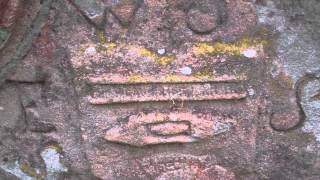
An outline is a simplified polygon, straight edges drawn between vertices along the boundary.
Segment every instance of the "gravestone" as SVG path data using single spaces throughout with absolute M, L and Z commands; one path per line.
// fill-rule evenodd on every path
M 0 101 L 0 126 L 1 130 L 0 153 L 4 158 L 0 165 L 0 176 L 7 177 L 13 174 L 20 178 L 79 179 L 256 179 L 277 179 L 285 177 L 299 177 L 292 169 L 304 166 L 297 158 L 303 157 L 303 162 L 307 162 L 306 154 L 314 141 L 301 128 L 317 105 L 319 98 L 318 88 L 319 72 L 308 72 L 295 79 L 287 70 L 281 58 L 281 28 L 275 26 L 282 18 L 272 19 L 279 12 L 271 1 L 216 0 L 102 0 L 32 1 L 28 3 L 16 0 L 6 0 L 0 3 Z M 317 171 L 316 162 L 312 162 L 309 172 Z M 44 158 L 52 158 L 55 166 L 48 165 L 49 160 Z M 45 152 L 53 151 L 53 155 L 40 156 Z M 311 117 L 318 117 L 315 112 Z

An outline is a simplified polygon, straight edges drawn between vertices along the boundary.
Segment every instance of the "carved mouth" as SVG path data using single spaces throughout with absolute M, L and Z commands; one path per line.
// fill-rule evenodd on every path
M 237 78 L 230 76 L 224 76 L 212 78 L 207 77 L 201 78 L 182 76 L 174 78 L 172 80 L 161 77 L 157 79 L 154 77 L 143 77 L 139 78 L 137 77 L 132 81 L 128 78 L 123 76 L 115 77 L 114 76 L 110 78 L 92 78 L 88 80 L 92 85 L 92 92 L 88 99 L 91 104 L 97 105 L 119 103 L 150 102 L 179 101 L 196 101 L 219 100 L 238 100 L 246 98 L 247 94 L 244 86 L 242 82 L 246 78 Z
M 108 141 L 114 142 L 123 143 L 135 146 L 143 146 L 153 144 L 176 143 L 182 143 L 195 142 L 221 133 L 226 131 L 216 131 L 219 127 L 219 123 L 226 123 L 235 122 L 235 119 L 230 119 L 223 117 L 218 117 L 202 115 L 196 115 L 189 112 L 172 112 L 167 114 L 165 113 L 156 113 L 144 114 L 132 115 L 127 123 L 116 126 L 108 130 L 105 134 L 104 138 Z
M 156 135 L 162 136 L 181 135 L 186 135 L 190 134 L 191 130 L 191 125 L 189 121 L 173 122 L 175 121 L 169 121 L 167 122 L 156 123 L 150 124 L 148 126 L 148 130 Z

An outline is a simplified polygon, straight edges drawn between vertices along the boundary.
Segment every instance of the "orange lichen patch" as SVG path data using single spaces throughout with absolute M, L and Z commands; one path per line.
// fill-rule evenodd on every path
M 247 48 L 259 49 L 270 43 L 266 40 L 258 40 L 250 38 L 245 37 L 235 42 L 229 43 L 218 42 L 213 44 L 201 42 L 202 43 L 195 43 L 192 48 L 192 50 L 193 54 L 197 56 L 206 55 L 212 56 L 220 54 L 223 54 L 233 56 L 240 56 L 244 50 L 249 49 Z
M 146 83 L 191 83 L 212 82 L 238 82 L 247 80 L 247 77 L 244 75 L 237 75 L 239 76 L 231 75 L 227 75 L 213 76 L 202 74 L 197 75 L 193 76 L 189 76 L 183 75 L 173 74 L 154 76 L 150 76 L 134 75 L 126 76 L 119 74 L 102 74 L 104 75 L 96 76 L 92 76 L 87 79 L 89 83 L 94 84 L 125 84 Z

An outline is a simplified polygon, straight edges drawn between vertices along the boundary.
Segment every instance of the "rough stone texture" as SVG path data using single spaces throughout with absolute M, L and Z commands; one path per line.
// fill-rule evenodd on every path
M 320 152 L 320 65 L 319 20 L 320 2 L 316 0 L 246 0 L 87 0 L 32 0 L 27 2 L 15 0 L 2 0 L 0 6 L 0 179 L 63 179 L 67 180 L 124 179 L 217 179 L 221 180 L 244 179 L 320 179 Z

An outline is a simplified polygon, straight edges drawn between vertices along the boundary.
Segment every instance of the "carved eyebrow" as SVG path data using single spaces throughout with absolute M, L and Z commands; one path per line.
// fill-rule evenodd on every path
M 121 86 L 107 85 L 108 87 L 104 86 L 106 85 L 93 86 L 91 90 L 91 95 L 86 98 L 91 104 L 96 105 L 104 105 L 122 103 L 131 103 L 154 102 L 187 101 L 198 101 L 231 100 L 241 100 L 247 97 L 247 92 L 245 87 L 240 84 L 236 83 L 193 83 L 188 85 L 184 84 L 161 84 L 153 85 L 149 84 L 133 85 L 129 86 L 131 87 Z
M 247 77 L 244 75 L 228 75 L 226 74 L 218 76 L 202 75 L 195 75 L 191 76 L 183 75 L 171 74 L 155 76 L 139 75 L 131 75 L 127 76 L 118 74 L 113 74 L 109 73 L 111 74 L 105 74 L 97 76 L 95 75 L 89 76 L 86 80 L 88 84 L 95 85 L 105 85 L 120 84 L 118 85 L 124 84 L 122 85 L 131 84 L 161 84 L 184 83 L 206 83 L 213 82 L 211 83 L 218 82 L 239 82 L 246 81 Z

